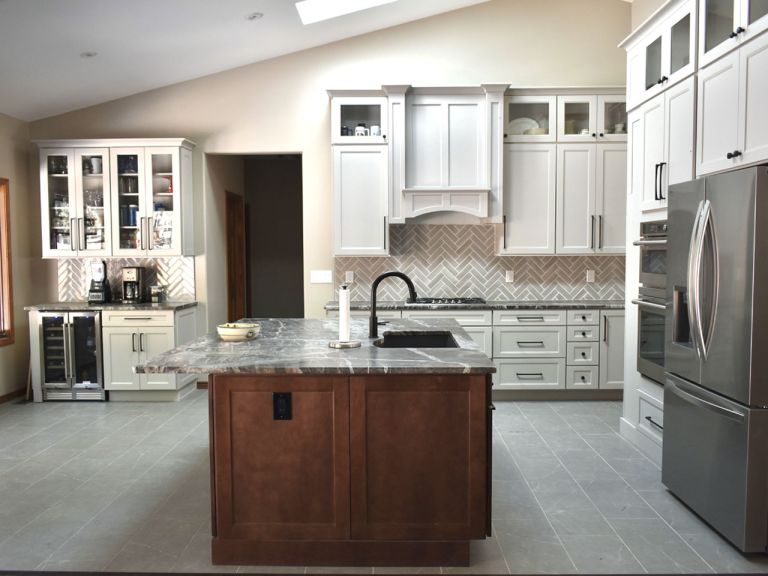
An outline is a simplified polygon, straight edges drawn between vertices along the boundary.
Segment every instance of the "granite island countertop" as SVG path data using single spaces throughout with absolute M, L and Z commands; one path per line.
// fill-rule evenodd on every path
M 626 303 L 622 300 L 555 300 L 537 301 L 533 300 L 499 301 L 490 300 L 481 304 L 408 304 L 404 301 L 377 301 L 377 310 L 432 310 L 439 311 L 462 310 L 517 310 L 572 309 L 624 309 Z M 370 301 L 352 301 L 350 305 L 352 310 L 370 310 Z M 326 311 L 338 310 L 338 301 L 330 301 L 324 307 Z
M 100 304 L 92 304 L 82 301 L 70 301 L 66 302 L 60 302 L 39 304 L 24 307 L 24 311 L 90 311 L 111 310 L 134 311 L 153 311 L 180 310 L 191 307 L 197 306 L 197 301 L 185 302 L 177 302 L 169 301 L 158 303 L 144 302 L 146 303 L 126 303 L 116 302 Z
M 374 339 L 368 338 L 368 322 L 363 319 L 352 319 L 351 324 L 352 339 L 361 340 L 361 347 L 349 349 L 331 349 L 327 343 L 338 338 L 338 321 L 334 319 L 243 319 L 248 322 L 258 322 L 261 326 L 261 334 L 253 340 L 238 342 L 224 342 L 213 332 L 150 359 L 135 369 L 140 373 L 270 374 L 479 374 L 496 372 L 495 366 L 465 331 L 453 320 L 393 320 L 379 327 L 379 338 L 387 331 L 428 330 L 450 330 L 458 344 L 459 348 L 380 348 L 373 345 Z

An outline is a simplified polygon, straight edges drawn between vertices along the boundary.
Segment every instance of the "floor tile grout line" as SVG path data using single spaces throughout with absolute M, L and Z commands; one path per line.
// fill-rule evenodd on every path
M 495 525 L 492 521 L 492 534 L 494 538 L 495 538 L 505 564 L 507 572 L 507 574 L 512 574 L 511 569 L 505 553 L 500 541 L 498 537 L 497 530 Z M 442 573 L 442 568 L 441 571 Z
M 513 455 L 502 434 L 499 432 L 500 439 L 506 450 L 519 472 L 522 478 L 532 495 L 544 516 L 549 526 L 573 567 L 577 572 L 579 570 L 570 554 L 564 545 L 560 536 L 555 529 L 540 502 L 538 497 L 532 489 L 530 483 L 521 470 L 514 455 Z M 527 418 L 523 413 L 523 417 Z
M 648 570 L 628 545 L 592 499 L 573 475 L 555 451 L 551 447 L 547 441 L 541 434 L 537 427 L 533 424 L 524 412 L 523 415 L 557 460 L 559 464 L 568 474 L 585 497 L 590 501 L 602 518 L 614 533 L 619 540 L 627 549 L 638 564 L 643 569 L 645 573 L 649 573 Z M 561 420 L 583 440 L 583 437 L 564 419 L 547 403 L 550 408 Z M 596 454 L 597 452 L 592 446 L 586 443 Z
M 680 534 L 676 531 L 650 503 L 644 498 L 642 496 L 610 463 L 607 459 L 594 448 L 585 437 L 573 428 L 568 422 L 563 419 L 566 424 L 576 433 L 578 437 L 584 441 L 607 466 L 626 484 L 628 488 L 638 496 L 653 512 L 657 514 L 658 518 L 671 529 L 674 534 L 678 536 L 682 542 L 684 542 L 693 553 L 703 561 L 706 566 L 714 572 L 717 572 Z M 646 460 L 652 463 L 656 468 L 660 470 L 660 468 L 649 458 L 643 454 Z M 605 519 L 614 531 L 615 533 L 615 529 L 609 520 L 606 517 Z M 618 435 L 621 440 L 627 442 L 621 435 L 614 432 L 614 434 Z M 645 569 L 644 565 L 641 562 L 641 566 Z M 630 547 L 627 546 L 630 550 L 632 552 Z M 588 499 L 590 497 L 587 495 Z
M 690 544 L 680 533 L 671 526 L 655 507 L 650 504 L 642 495 L 639 491 L 634 488 L 601 454 L 594 449 L 585 437 L 574 429 L 577 435 L 593 449 L 601 460 L 622 479 L 625 483 L 650 509 L 654 511 L 662 522 L 669 527 L 672 532 L 680 538 L 697 557 L 701 559 L 704 563 L 712 572 L 716 573 L 716 569 L 707 562 Z M 660 471 L 660 467 L 641 451 L 635 449 L 649 462 L 654 465 L 654 467 Z M 622 441 L 627 442 L 621 435 L 615 433 Z
M 125 485 L 125 486 L 111 501 L 101 508 L 87 521 L 49 554 L 45 561 L 49 562 L 52 556 L 55 554 L 85 528 L 103 511 L 117 500 L 121 496 L 126 493 L 129 488 L 140 478 L 149 473 L 162 458 L 162 455 L 155 463 L 146 470 L 141 475 Z M 130 536 L 127 540 L 114 556 L 105 564 L 105 568 L 122 552 L 130 541 Z M 185 439 L 193 432 L 194 428 L 180 440 L 173 444 L 164 455 L 166 455 L 179 445 Z M 199 425 L 206 424 L 204 422 Z

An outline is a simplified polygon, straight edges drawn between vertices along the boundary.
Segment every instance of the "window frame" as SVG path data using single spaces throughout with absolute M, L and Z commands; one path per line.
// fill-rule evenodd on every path
M 13 310 L 12 267 L 11 233 L 10 192 L 9 179 L 0 178 L 0 346 L 6 346 L 14 343 L 15 337 Z

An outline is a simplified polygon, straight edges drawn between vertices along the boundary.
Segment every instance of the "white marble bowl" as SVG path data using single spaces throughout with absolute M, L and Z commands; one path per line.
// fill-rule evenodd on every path
M 221 339 L 225 341 L 241 341 L 250 340 L 256 337 L 260 332 L 260 325 L 256 323 L 226 323 L 217 326 L 217 331 Z

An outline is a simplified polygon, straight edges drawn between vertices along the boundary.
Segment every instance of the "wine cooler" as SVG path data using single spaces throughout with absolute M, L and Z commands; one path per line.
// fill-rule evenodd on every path
M 54 400 L 106 400 L 103 382 L 102 354 L 100 316 L 100 312 L 41 312 L 38 317 L 40 361 L 40 390 L 36 390 L 35 396 L 45 401 Z

